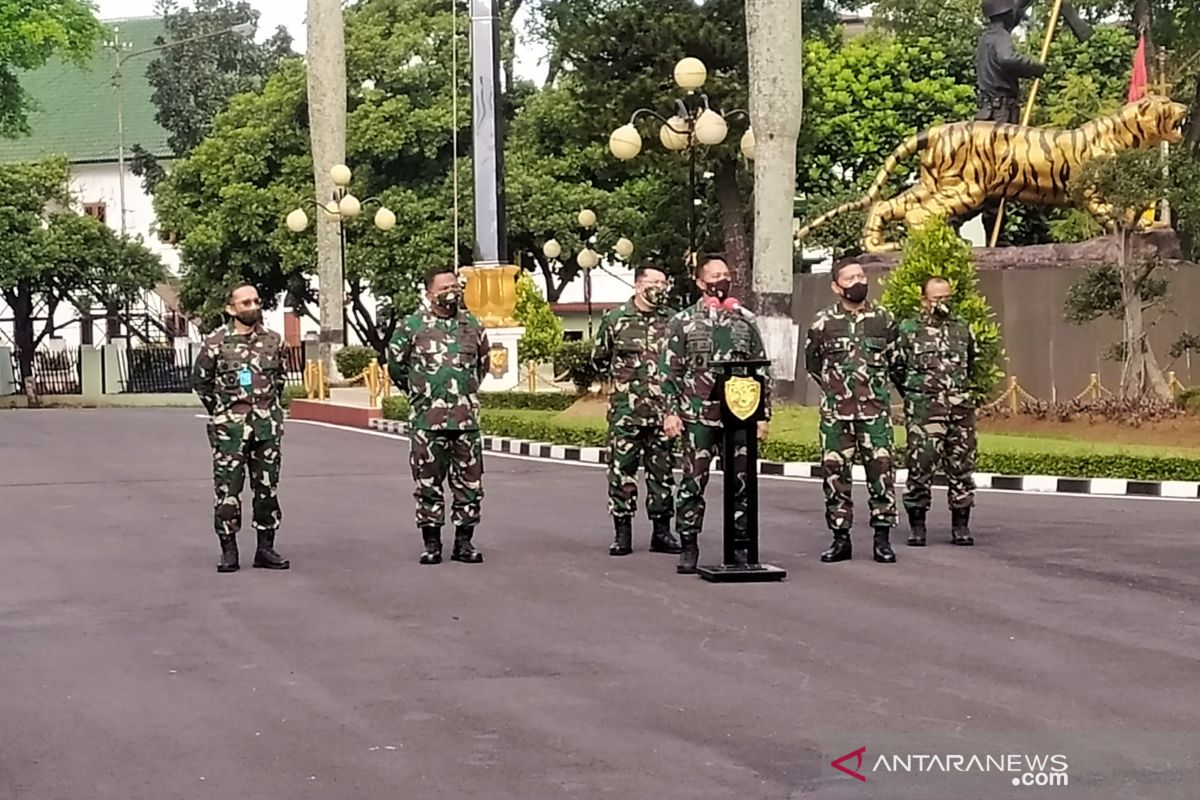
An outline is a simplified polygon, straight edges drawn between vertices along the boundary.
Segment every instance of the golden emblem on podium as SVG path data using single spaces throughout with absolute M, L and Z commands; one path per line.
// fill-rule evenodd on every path
M 724 397 L 726 404 L 734 416 L 743 421 L 749 419 L 759 407 L 761 399 L 761 384 L 753 378 L 735 376 L 728 379 L 724 386 Z
M 492 346 L 489 351 L 490 363 L 489 372 L 498 379 L 503 377 L 508 372 L 508 351 L 503 345 L 497 344 Z

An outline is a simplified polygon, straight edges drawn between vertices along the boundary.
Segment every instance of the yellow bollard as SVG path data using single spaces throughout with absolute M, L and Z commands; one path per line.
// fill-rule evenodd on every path
M 1017 377 L 1014 375 L 1009 377 L 1009 387 L 1008 392 L 1009 398 L 1010 412 L 1015 415 L 1019 413 L 1019 403 Z

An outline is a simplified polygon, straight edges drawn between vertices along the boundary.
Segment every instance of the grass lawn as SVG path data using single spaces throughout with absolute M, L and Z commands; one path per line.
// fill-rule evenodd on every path
M 1200 421 L 1176 422 L 1170 432 L 1147 426 L 1142 429 L 1124 429 L 1114 434 L 1112 423 L 1096 425 L 1084 421 L 1064 423 L 1047 423 L 1043 425 L 1030 421 L 1028 425 L 1039 429 L 1034 433 L 987 433 L 989 420 L 980 425 L 979 448 L 981 453 L 1010 453 L 1091 456 L 1114 455 L 1200 459 Z M 817 440 L 818 417 L 816 408 L 783 404 L 777 408 L 770 432 L 770 439 L 805 444 L 815 444 Z M 585 428 L 605 425 L 603 401 L 589 399 L 581 401 L 566 411 L 505 410 L 504 415 L 517 414 L 530 420 L 552 420 L 557 424 L 571 427 Z M 1140 435 L 1152 440 L 1165 440 L 1180 443 L 1172 445 L 1143 443 L 1127 440 Z M 895 427 L 897 449 L 904 444 L 905 438 L 902 426 Z

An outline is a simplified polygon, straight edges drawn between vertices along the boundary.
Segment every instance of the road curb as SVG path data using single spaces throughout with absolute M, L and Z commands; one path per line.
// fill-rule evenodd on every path
M 1116 497 L 1139 497 L 1200 500 L 1200 481 L 1146 481 L 1116 478 L 1080 478 L 1044 475 L 1005 475 L 977 472 L 973 475 L 977 488 L 1043 494 L 1086 495 Z M 591 463 L 608 463 L 607 448 L 561 445 L 512 438 L 484 435 L 483 450 L 549 460 Z M 784 478 L 821 479 L 823 475 L 820 463 L 804 462 L 779 462 L 759 459 L 758 474 Z M 402 436 L 407 435 L 407 423 L 391 420 L 371 420 L 370 429 Z M 852 467 L 854 481 L 866 481 L 865 472 L 861 464 Z M 899 485 L 906 483 L 907 469 L 897 469 L 895 483 Z M 946 486 L 944 476 L 935 476 L 935 486 Z M 720 458 L 714 460 L 714 470 L 720 470 Z

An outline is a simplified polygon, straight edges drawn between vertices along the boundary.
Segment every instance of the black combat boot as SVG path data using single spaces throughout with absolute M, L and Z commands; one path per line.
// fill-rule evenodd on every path
M 419 558 L 419 563 L 429 565 L 438 564 L 442 562 L 442 550 L 441 531 L 440 527 L 431 526 L 421 528 L 424 545 L 424 549 Z
M 451 560 L 467 563 L 481 563 L 484 559 L 482 554 L 473 547 L 472 540 L 474 528 L 465 526 L 456 526 L 455 543 L 452 551 Z
M 615 535 L 614 540 L 609 549 L 610 556 L 623 556 L 632 553 L 632 519 L 627 517 L 614 517 L 614 523 Z
M 673 554 L 678 554 L 682 552 L 682 547 L 671 531 L 671 516 L 652 518 L 653 530 L 649 549 L 653 552 Z
M 254 567 L 267 569 L 284 570 L 289 569 L 290 562 L 282 558 L 274 549 L 275 530 L 258 530 L 257 535 L 257 549 L 253 563 Z
M 825 551 L 821 554 L 820 561 L 827 563 L 832 563 L 852 559 L 852 547 L 850 533 L 849 531 L 834 530 L 833 533 L 833 540 L 830 548 Z
M 926 517 L 927 511 L 924 509 L 908 509 L 908 518 L 910 526 L 910 534 L 906 542 L 908 546 L 923 547 L 926 545 L 926 538 L 927 534 L 926 525 Z
M 695 534 L 685 534 L 680 534 L 681 544 L 681 553 L 677 569 L 677 574 L 695 574 L 697 571 L 697 566 L 699 554 L 698 542 Z
M 890 528 L 881 526 L 874 529 L 874 544 L 873 553 L 875 561 L 881 563 L 895 563 L 896 557 L 889 540 L 890 532 Z
M 971 508 L 952 509 L 952 544 L 963 546 L 973 546 L 973 538 L 968 527 Z
M 224 573 L 233 572 L 239 570 L 239 555 L 235 536 L 230 535 L 220 535 L 221 556 L 216 570 L 220 573 Z

